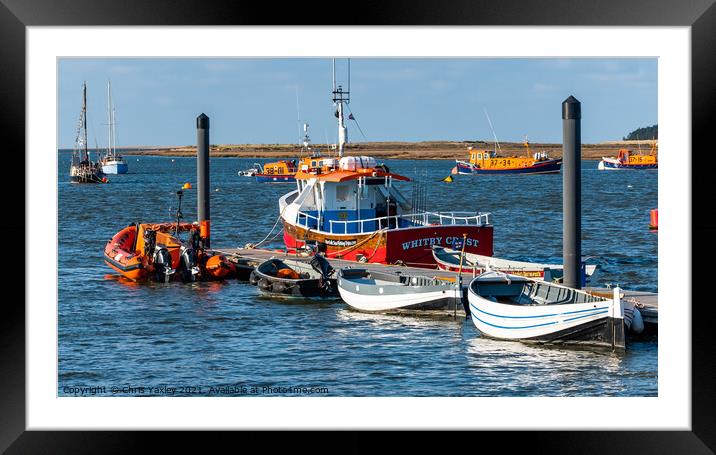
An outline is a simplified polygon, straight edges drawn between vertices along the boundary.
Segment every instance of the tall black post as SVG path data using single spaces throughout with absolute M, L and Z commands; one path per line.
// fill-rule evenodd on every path
M 581 289 L 581 151 L 581 103 L 571 95 L 562 104 L 563 134 L 563 259 L 564 269 L 563 284 L 569 288 Z
M 210 247 L 210 209 L 209 188 L 210 184 L 209 163 L 209 117 L 203 113 L 197 117 L 197 180 L 198 190 L 197 194 L 198 198 L 197 214 L 200 227 L 200 236 L 203 241 L 203 246 L 207 248 Z

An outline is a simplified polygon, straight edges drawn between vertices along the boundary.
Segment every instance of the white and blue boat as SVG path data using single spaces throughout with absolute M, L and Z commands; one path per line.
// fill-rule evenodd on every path
M 105 153 L 101 159 L 101 166 L 104 174 L 126 174 L 128 171 L 128 165 L 122 156 L 117 154 L 116 149 L 115 110 L 112 102 L 111 89 L 111 82 L 108 81 L 107 90 L 108 88 L 108 105 L 107 109 L 108 131 L 108 145 Z
M 105 174 L 126 174 L 128 171 L 128 165 L 122 156 L 116 155 L 111 155 L 103 158 L 102 163 L 102 169 Z
M 534 280 L 525 277 L 492 271 L 488 271 L 473 279 L 468 287 L 468 297 L 470 316 L 475 326 L 483 336 L 496 339 L 542 344 L 604 349 L 618 352 L 626 350 L 625 333 L 628 328 L 626 324 L 624 303 L 633 311 L 630 304 L 621 301 L 621 288 L 614 288 L 612 299 L 557 284 Z

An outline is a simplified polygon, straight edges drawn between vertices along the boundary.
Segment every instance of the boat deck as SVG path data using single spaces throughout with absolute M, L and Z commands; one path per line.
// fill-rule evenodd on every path
M 275 250 L 256 248 L 252 249 L 238 248 L 215 248 L 214 250 L 227 256 L 229 260 L 238 264 L 248 265 L 254 267 L 272 257 L 310 261 L 311 256 L 288 254 L 283 250 Z M 340 259 L 330 259 L 331 265 L 336 269 L 345 267 L 360 268 L 390 273 L 398 271 L 405 275 L 419 275 L 452 279 L 457 279 L 457 272 L 393 265 L 388 265 L 372 263 L 361 263 Z M 632 299 L 642 306 L 639 308 L 645 324 L 658 324 L 658 293 L 639 291 L 623 290 L 625 299 Z M 608 288 L 584 288 L 589 292 L 607 297 L 612 297 L 612 290 Z M 471 282 L 472 273 L 462 273 L 463 285 L 466 286 Z M 460 308 L 456 311 L 458 316 L 466 317 L 464 309 Z M 453 316 L 453 311 L 446 312 L 445 316 Z M 435 314 L 435 311 L 430 311 L 429 314 Z

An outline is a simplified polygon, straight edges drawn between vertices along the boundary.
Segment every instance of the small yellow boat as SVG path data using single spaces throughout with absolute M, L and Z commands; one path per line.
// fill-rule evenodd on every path
M 627 149 L 620 149 L 617 158 L 609 157 L 603 157 L 598 166 L 598 170 L 632 169 L 658 169 L 657 143 L 655 141 L 649 154 L 643 154 L 640 152 L 635 153 Z

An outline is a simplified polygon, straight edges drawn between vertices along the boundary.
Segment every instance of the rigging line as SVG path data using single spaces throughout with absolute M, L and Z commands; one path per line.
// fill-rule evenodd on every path
M 501 154 L 501 150 L 499 142 L 496 135 L 492 124 L 489 116 L 487 112 L 486 108 L 483 108 L 485 114 L 487 118 L 490 128 L 492 132 L 495 143 L 497 147 L 497 152 L 498 150 Z
M 277 218 L 275 223 L 268 234 L 267 233 L 266 237 L 259 242 L 253 245 L 253 249 L 257 247 L 266 241 L 278 224 L 278 223 L 282 218 L 284 211 L 288 208 L 290 204 L 287 204 L 281 212 Z
M 361 134 L 366 142 L 367 142 L 367 139 L 360 126 L 358 122 L 352 112 L 349 105 L 347 104 L 348 109 L 353 121 L 355 122 Z

